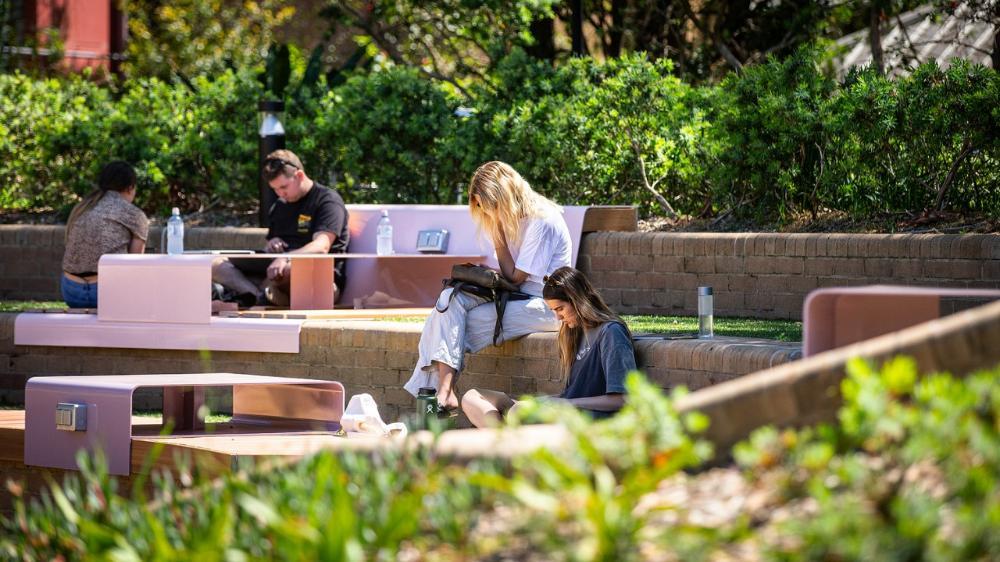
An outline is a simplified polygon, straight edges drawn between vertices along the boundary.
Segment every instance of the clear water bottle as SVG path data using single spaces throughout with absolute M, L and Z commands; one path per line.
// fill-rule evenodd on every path
M 173 255 L 183 254 L 184 248 L 184 225 L 178 207 L 173 207 L 171 216 L 167 222 L 166 233 L 167 243 L 166 245 L 168 254 Z
M 387 210 L 383 210 L 377 226 L 377 240 L 376 253 L 380 256 L 394 255 L 393 244 L 393 228 L 390 221 Z
M 698 338 L 712 338 L 714 334 L 713 325 L 713 291 L 712 287 L 704 286 L 698 288 L 698 313 L 699 327 Z

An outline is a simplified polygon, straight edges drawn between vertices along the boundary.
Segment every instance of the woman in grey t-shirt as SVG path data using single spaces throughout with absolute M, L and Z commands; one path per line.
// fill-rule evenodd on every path
M 569 267 L 560 267 L 545 279 L 542 292 L 546 305 L 555 313 L 561 324 L 558 339 L 561 365 L 567 377 L 567 385 L 563 392 L 553 399 L 562 400 L 599 417 L 611 415 L 623 406 L 625 392 L 624 379 L 629 372 L 636 369 L 631 333 L 619 317 L 612 312 L 581 271 Z M 472 389 L 463 396 L 462 407 L 470 421 L 478 427 L 496 425 L 517 402 L 502 392 Z
M 72 308 L 93 308 L 97 306 L 97 268 L 100 257 L 108 253 L 144 253 L 150 223 L 143 211 L 133 204 L 136 193 L 136 173 L 129 163 L 114 160 L 103 167 L 98 178 L 98 188 L 89 194 L 74 207 L 67 222 L 65 251 L 62 264 L 61 289 L 64 301 Z

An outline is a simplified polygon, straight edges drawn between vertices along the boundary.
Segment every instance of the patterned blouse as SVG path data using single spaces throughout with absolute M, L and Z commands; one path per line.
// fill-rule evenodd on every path
M 62 266 L 64 271 L 77 275 L 97 273 L 98 260 L 104 253 L 127 253 L 130 241 L 134 237 L 146 241 L 148 236 L 149 221 L 141 209 L 129 202 L 118 192 L 108 190 L 96 205 L 78 218 L 68 233 Z

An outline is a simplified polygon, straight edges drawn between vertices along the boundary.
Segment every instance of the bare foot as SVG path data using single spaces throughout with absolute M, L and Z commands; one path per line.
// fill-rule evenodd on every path
M 459 408 L 459 402 L 455 393 L 450 388 L 439 392 L 437 396 L 437 401 L 440 408 L 450 410 Z

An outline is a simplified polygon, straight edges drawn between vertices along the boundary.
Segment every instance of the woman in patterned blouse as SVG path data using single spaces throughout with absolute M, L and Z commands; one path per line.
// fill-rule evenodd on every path
M 144 253 L 150 223 L 143 211 L 133 204 L 136 193 L 136 173 L 129 163 L 114 160 L 103 167 L 98 178 L 98 188 L 89 194 L 73 208 L 67 223 L 65 251 L 62 266 L 61 289 L 63 298 L 68 306 L 76 308 L 95 308 L 97 304 L 97 268 L 100 257 L 107 253 Z

